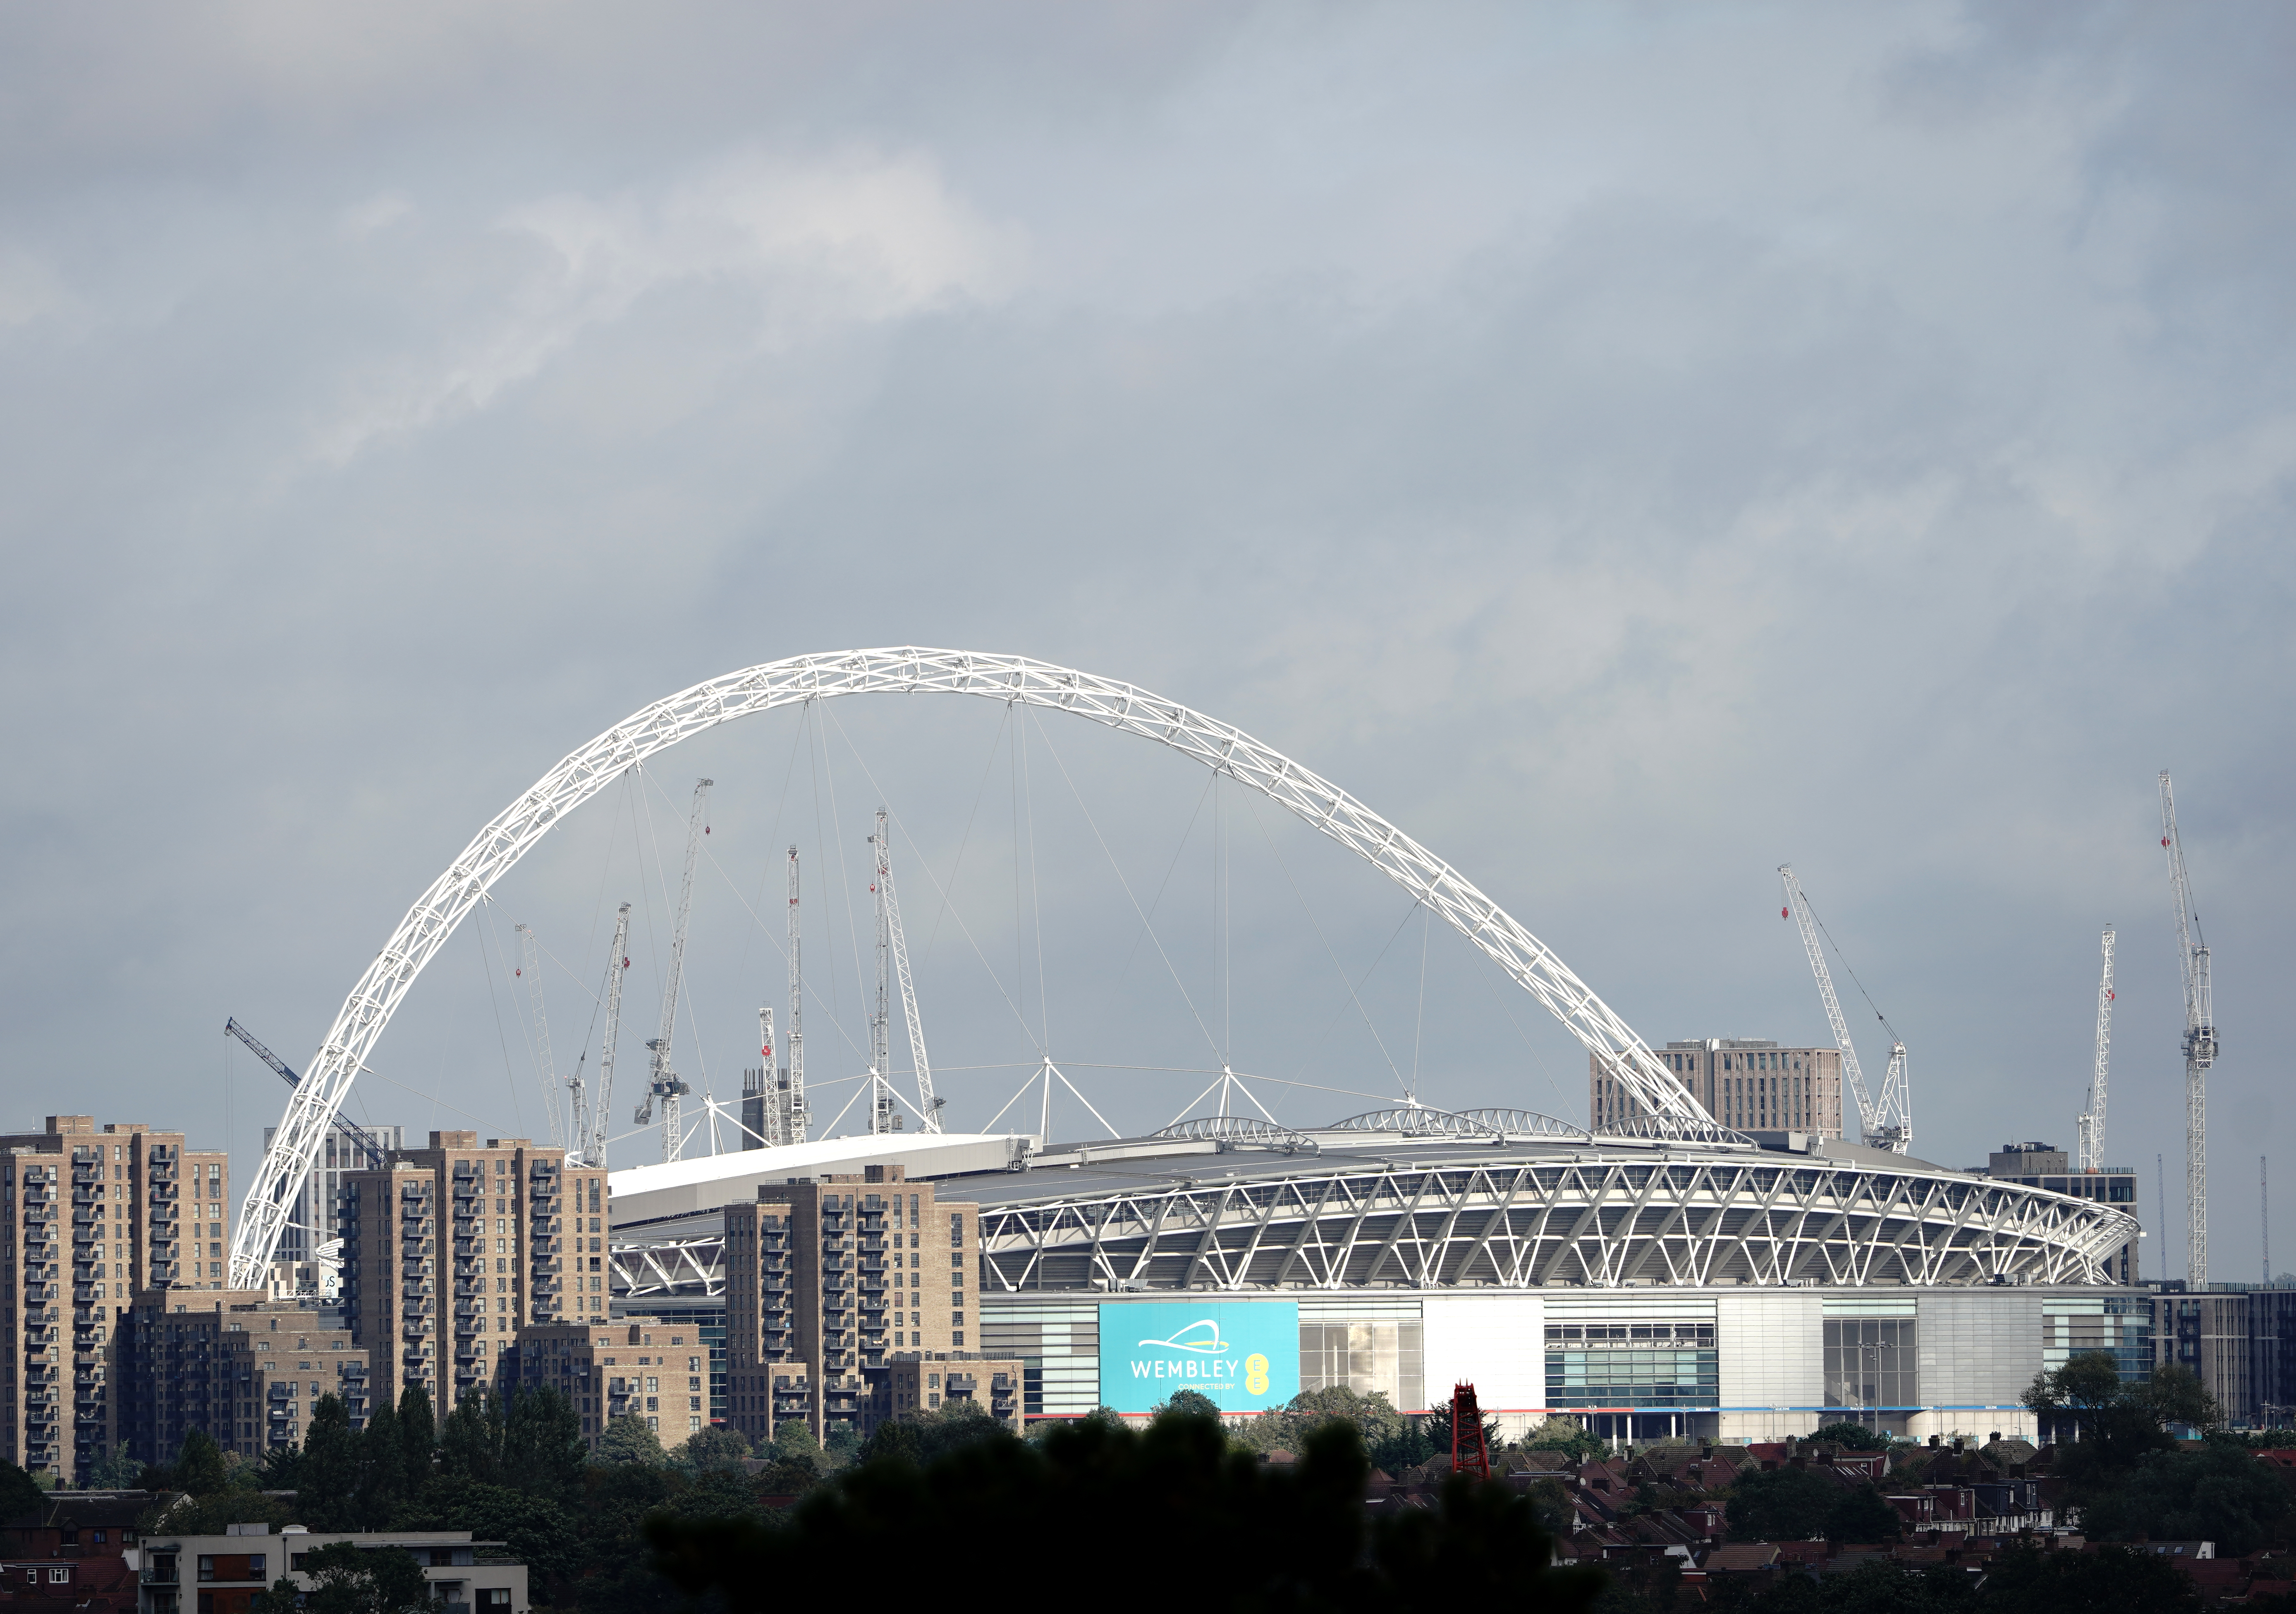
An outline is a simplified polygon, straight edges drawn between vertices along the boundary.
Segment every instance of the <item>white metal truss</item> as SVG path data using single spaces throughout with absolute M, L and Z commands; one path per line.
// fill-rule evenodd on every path
M 684 1137 L 682 1099 L 691 1086 L 679 1078 L 670 1063 L 676 1009 L 682 987 L 683 962 L 690 917 L 693 879 L 701 839 L 706 832 L 707 797 L 714 781 L 700 779 L 693 800 L 679 897 L 673 922 L 673 935 L 660 1034 L 646 1044 L 651 1054 L 647 1097 L 633 1114 L 637 1125 L 651 1122 L 657 1100 L 662 1104 L 662 1159 L 666 1162 L 682 1159 Z
M 2086 1173 L 2105 1170 L 2104 1151 L 2108 1096 L 2111 1024 L 2114 998 L 2115 929 L 2108 924 L 2102 932 L 2102 971 L 2097 993 L 2093 1077 L 2083 1113 L 2078 1118 L 2078 1169 Z
M 897 1130 L 900 1119 L 890 1087 L 890 945 L 887 888 L 883 877 L 888 812 L 882 806 L 876 814 L 877 832 L 870 838 L 873 878 L 871 883 L 875 928 L 876 987 L 874 1011 L 869 1022 L 870 1061 L 867 1075 L 867 1126 L 872 1135 Z
M 761 1068 L 759 1071 L 760 1118 L 762 1134 L 756 1142 L 739 1145 L 744 1149 L 759 1146 L 778 1147 L 787 1144 L 787 1110 L 782 1085 L 775 1061 L 774 1011 L 769 1005 L 758 1008 Z
M 625 974 L 629 965 L 627 949 L 630 903 L 619 905 L 608 963 L 601 1061 L 594 1097 L 584 1092 L 578 1068 L 573 1079 L 576 1140 L 580 1163 L 595 1167 L 606 1166 L 612 1086 Z
M 530 926 L 520 922 L 513 927 L 520 943 L 519 974 L 525 978 L 529 992 L 538 1074 L 544 1094 L 545 1112 L 554 1148 L 567 1147 L 564 1126 L 558 1112 L 558 1095 L 549 1036 L 537 940 Z
M 1318 1159 L 1313 1138 L 1292 1133 L 1298 1169 L 1201 1185 L 1151 1178 L 1126 1188 L 982 1208 L 983 1287 L 1023 1291 L 1635 1286 L 1915 1286 L 2109 1283 L 2104 1261 L 2137 1233 L 2132 1216 L 2099 1201 L 1958 1174 L 1718 1151 L 1705 1156 L 1606 1155 L 1597 1148 L 1547 1159 L 1406 1164 Z M 722 1237 L 712 1233 L 616 1243 L 613 1288 L 625 1299 L 723 1293 Z M 1283 1129 L 1233 1118 L 1203 1118 L 1259 1130 L 1234 1140 L 1243 1147 L 1285 1151 Z
M 792 657 L 731 673 L 655 701 L 569 754 L 484 827 L 408 911 L 357 982 L 330 1026 L 252 1183 L 234 1236 L 231 1282 L 248 1288 L 266 1267 L 291 1207 L 293 1185 L 307 1175 L 364 1061 L 413 984 L 469 911 L 561 818 L 643 760 L 702 731 L 747 715 L 837 696 L 874 693 L 955 693 L 1059 710 L 1166 745 L 1270 798 L 1367 860 L 1451 925 L 1554 1013 L 1667 1136 L 1746 1148 L 1751 1142 L 1718 1126 L 1632 1028 L 1539 939 L 1448 864 L 1341 789 L 1235 728 L 1135 686 L 1023 657 L 904 647 Z
M 1862 1138 L 1866 1145 L 1903 1154 L 1910 1151 L 1912 1135 L 1905 1047 L 1894 1037 L 1879 1102 L 1869 1094 L 1824 955 L 1815 917 L 1791 865 L 1779 865 L 1787 911 L 1796 921 L 1836 1040 L 1844 1077 L 1850 1086 L 1858 1109 Z
M 892 962 L 898 982 L 903 1016 L 910 1045 L 922 1125 L 926 1132 L 938 1135 L 943 1130 L 939 1112 L 944 1102 L 936 1097 L 890 860 L 890 848 L 883 815 L 880 813 L 876 875 L 882 897 Z
M 1705 1159 L 1581 1158 L 1551 1162 L 1353 1167 L 1193 1187 L 1161 1185 L 1007 1208 L 985 1207 L 980 1217 L 986 1285 L 1008 1289 L 1359 1287 L 1401 1283 L 1415 1287 L 1730 1283 L 1957 1286 L 1995 1282 L 2103 1283 L 2103 1260 L 2136 1233 L 2133 1217 L 2096 1202 L 1969 1177 L 1725 1154 Z
M 802 1025 L 803 977 L 800 901 L 800 849 L 792 844 L 787 851 L 787 864 L 789 1029 L 786 1043 L 788 1085 L 787 1142 L 800 1144 L 808 1141 L 809 1122 L 806 1094 Z
M 2209 1281 L 2208 1165 L 2206 1151 L 2206 1073 L 2218 1056 L 2218 1039 L 2213 1020 L 2210 954 L 2192 901 L 2169 771 L 2158 774 L 2162 819 L 2161 844 L 2166 851 L 2173 892 L 2185 1015 L 2183 1045 L 2186 1069 L 2188 1282 L 2197 1285 Z

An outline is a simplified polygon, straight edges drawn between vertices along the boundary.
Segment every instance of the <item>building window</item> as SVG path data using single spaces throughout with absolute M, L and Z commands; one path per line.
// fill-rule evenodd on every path
M 1824 1319 L 1824 1393 L 1828 1408 L 1872 1416 L 1864 1420 L 1878 1424 L 1885 1415 L 1894 1414 L 1898 1420 L 1918 1407 L 1918 1356 L 1916 1320 L 1910 1317 L 1833 1317 Z

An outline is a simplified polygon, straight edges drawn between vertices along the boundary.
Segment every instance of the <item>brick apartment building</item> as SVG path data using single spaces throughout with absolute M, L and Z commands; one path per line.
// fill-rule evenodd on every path
M 1834 1048 L 1785 1047 L 1767 1039 L 1673 1040 L 1653 1053 L 1722 1125 L 1750 1132 L 1804 1131 L 1832 1141 L 1842 1138 L 1843 1115 L 1840 1053 Z M 1638 1117 L 1641 1109 L 1604 1070 L 1601 1061 L 1590 1056 L 1589 1116 L 1597 1133 Z
M 344 1401 L 354 1429 L 363 1428 L 373 1408 L 368 1354 L 345 1329 L 321 1326 L 322 1312 L 291 1302 L 277 1302 L 260 1290 L 187 1295 L 159 1290 L 138 1297 L 117 1338 L 115 1374 L 122 1446 L 133 1455 L 155 1462 L 171 1459 L 194 1428 L 209 1434 L 224 1450 L 253 1458 L 275 1446 L 300 1444 L 317 1398 L 332 1393 Z
M 534 1324 L 520 1331 L 512 1351 L 497 1356 L 497 1381 L 503 1389 L 554 1386 L 567 1396 L 581 1419 L 582 1434 L 593 1451 L 611 1418 L 638 1415 L 668 1446 L 675 1446 L 708 1422 L 709 1350 L 697 1326 L 672 1319 L 629 1315 L 611 1320 Z
M 427 1148 L 395 1153 L 387 1169 L 344 1172 L 339 1225 L 344 1241 L 340 1299 L 352 1336 L 367 1349 L 376 1399 L 394 1403 L 408 1384 L 422 1384 L 442 1416 L 465 1394 L 491 1386 L 498 1360 L 522 1328 L 537 1323 L 607 1320 L 610 1312 L 605 1263 L 606 1171 L 566 1167 L 565 1151 L 518 1138 L 490 1139 L 481 1147 L 475 1131 L 435 1131 Z
M 39 1132 L 0 1135 L 0 1456 L 69 1485 L 121 1439 L 111 1373 L 114 1338 L 135 1297 L 145 1290 L 222 1290 L 226 1279 L 230 1178 L 224 1152 L 188 1151 L 184 1134 L 125 1122 L 97 1127 L 91 1116 L 49 1116 Z
M 978 1205 L 939 1199 L 931 1181 L 908 1182 L 898 1164 L 868 1167 L 861 1173 L 759 1186 L 756 1203 L 730 1206 L 724 1210 L 728 1422 L 753 1440 L 792 1418 L 804 1421 L 818 1438 L 840 1421 L 865 1434 L 893 1412 L 891 1372 L 900 1356 L 958 1353 L 979 1336 L 972 1284 L 979 1268 Z

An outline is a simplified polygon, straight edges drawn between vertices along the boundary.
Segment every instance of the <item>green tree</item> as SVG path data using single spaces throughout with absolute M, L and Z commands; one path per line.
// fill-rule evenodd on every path
M 1875 1544 L 1897 1540 L 1903 1531 L 1903 1516 L 1890 1505 L 1875 1487 L 1867 1483 L 1841 1493 L 1825 1515 L 1824 1534 L 1832 1541 L 1861 1544 Z
M 430 1599 L 427 1580 L 411 1553 L 397 1548 L 363 1549 L 352 1542 L 338 1542 L 308 1551 L 302 1571 L 313 1584 L 303 1602 L 304 1614 L 426 1614 Z M 283 1577 L 273 1586 L 274 1601 L 284 1591 L 291 1601 L 295 1583 Z
M 404 1482 L 405 1448 L 396 1411 L 386 1402 L 372 1413 L 358 1437 L 359 1474 L 356 1495 L 356 1514 L 362 1528 L 372 1529 L 383 1527 L 404 1499 L 406 1488 Z
M 750 1443 L 732 1430 L 716 1426 L 707 1426 L 691 1434 L 677 1450 L 678 1458 L 685 1464 L 698 1470 L 718 1467 L 735 1466 L 750 1455 Z
M 1833 1510 L 1842 1493 L 1833 1480 L 1804 1468 L 1783 1467 L 1742 1476 L 1734 1487 L 1726 1511 L 1732 1538 L 1743 1541 L 1781 1541 L 1815 1539 L 1824 1535 Z
M 2038 1546 L 2012 1544 L 1989 1563 L 1981 1602 L 1986 1614 L 2195 1614 L 2202 1605 L 2192 1582 L 2166 1559 L 2128 1548 L 2106 1545 L 2091 1552 L 2044 1551 Z
M 467 1529 L 476 1539 L 504 1542 L 510 1555 L 529 1567 L 531 1589 L 545 1602 L 557 1602 L 577 1571 L 581 1553 L 576 1513 L 551 1499 L 505 1487 L 442 1476 L 434 1478 L 418 1495 L 403 1504 L 388 1522 L 389 1528 L 404 1530 Z
M 910 1417 L 881 1423 L 860 1452 L 859 1461 L 869 1462 L 895 1458 L 922 1465 L 971 1443 L 1012 1438 L 1006 1428 L 969 1399 L 956 1398 L 946 1401 L 942 1407 Z
M 1574 1614 L 1592 1603 L 1600 1577 L 1548 1568 L 1551 1547 L 1529 1504 L 1503 1487 L 1454 1479 L 1435 1507 L 1372 1522 L 1360 1503 L 1367 1463 L 1353 1425 L 1334 1420 L 1314 1430 L 1300 1464 L 1275 1469 L 1234 1452 L 1214 1420 L 1165 1417 L 1139 1433 L 1090 1419 L 1050 1431 L 1041 1441 L 976 1441 L 921 1468 L 906 1462 L 866 1462 L 814 1491 L 779 1525 L 750 1518 L 693 1520 L 659 1515 L 646 1529 L 661 1568 L 688 1597 L 712 1597 L 730 1614 L 762 1614 L 800 1592 L 847 1583 L 854 1564 L 899 1562 L 921 1543 L 992 1539 L 1017 1519 L 1029 1520 L 1033 1573 L 1047 1585 L 1092 1585 L 1095 1608 L 1111 1614 L 1197 1606 L 1211 1587 L 1223 1607 L 1397 1613 L 1477 1604 L 1530 1605 L 1553 1614 Z
M 1155 1416 L 1175 1415 L 1218 1418 L 1221 1416 L 1220 1408 L 1212 1398 L 1200 1391 L 1183 1388 L 1175 1391 L 1168 1399 L 1156 1405 L 1152 1410 Z
M 1525 1436 L 1519 1445 L 1524 1451 L 1550 1451 L 1561 1453 L 1567 1460 L 1582 1461 L 1601 1455 L 1606 1448 L 1603 1440 L 1588 1432 L 1575 1417 L 1551 1414 Z
M 758 1454 L 777 1462 L 800 1462 L 817 1471 L 824 1466 L 824 1453 L 819 1442 L 813 1435 L 808 1423 L 801 1420 L 788 1420 L 778 1424 L 774 1439 L 769 1444 L 771 1450 L 760 1450 Z
M 348 1410 L 340 1397 L 323 1395 L 312 1407 L 296 1487 L 303 1522 L 318 1530 L 344 1530 L 357 1528 L 361 1454 L 359 1438 L 350 1429 Z
M 432 1405 L 427 1391 L 420 1383 L 409 1383 L 402 1392 L 397 1410 L 396 1422 L 401 1444 L 400 1483 L 409 1493 L 418 1489 L 430 1479 L 437 1445 L 437 1427 Z
M 2235 1438 L 2212 1437 L 2198 1449 L 2153 1453 L 2141 1460 L 2121 1485 L 2087 1500 L 2081 1513 L 2084 1528 L 2096 1536 L 2121 1539 L 2206 1539 L 2217 1542 L 2219 1556 L 2241 1556 L 2277 1537 L 2292 1507 L 2287 1486 Z
M 498 1397 L 479 1389 L 463 1396 L 439 1426 L 437 1472 L 439 1477 L 491 1485 L 500 1480 L 504 1427 Z
M 2021 1399 L 2046 1425 L 2070 1421 L 2079 1430 L 2079 1439 L 2059 1443 L 2058 1467 L 2076 1502 L 2085 1505 L 2123 1484 L 2145 1455 L 2174 1447 L 2156 1413 L 2148 1386 L 2124 1387 L 2112 1356 L 2103 1351 L 2075 1355 L 2058 1369 L 2039 1373 Z
M 2147 1382 L 2133 1395 L 2161 1424 L 2184 1426 L 2208 1433 L 2223 1428 L 2226 1421 L 2221 1408 L 2196 1373 L 2179 1364 L 2169 1363 L 2154 1367 Z
M 11 1522 L 39 1509 L 45 1500 L 45 1493 L 29 1472 L 11 1461 L 0 1458 L 0 1523 Z
M 128 1455 L 123 1447 L 112 1446 L 100 1453 L 81 1476 L 82 1483 L 90 1489 L 124 1489 L 135 1488 L 143 1465 Z
M 657 1435 L 647 1427 L 643 1418 L 631 1413 L 611 1418 L 599 1438 L 598 1456 L 607 1462 L 635 1463 L 652 1468 L 665 1467 L 668 1460 Z
M 1877 1430 L 1850 1421 L 1840 1421 L 1818 1428 L 1810 1438 L 1812 1441 L 1858 1451 L 1886 1451 L 1890 1444 L 1889 1437 Z
M 204 1430 L 194 1429 L 185 1435 L 170 1476 L 174 1487 L 197 1496 L 219 1493 L 227 1488 L 227 1475 L 222 1452 L 216 1442 Z
M 570 1506 L 578 1497 L 589 1455 L 580 1416 L 570 1399 L 553 1385 L 514 1390 L 508 1398 L 501 1447 L 503 1471 L 525 1490 Z

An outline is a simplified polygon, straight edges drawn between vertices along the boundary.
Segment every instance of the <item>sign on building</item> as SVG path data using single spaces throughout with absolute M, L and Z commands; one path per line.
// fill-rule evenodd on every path
M 1296 1301 L 1205 1301 L 1107 1304 L 1099 1307 L 1099 1370 L 1102 1403 L 1120 1412 L 1145 1413 L 1182 1389 L 1198 1390 L 1227 1412 L 1255 1412 L 1282 1408 L 1300 1393 L 1300 1323 Z

